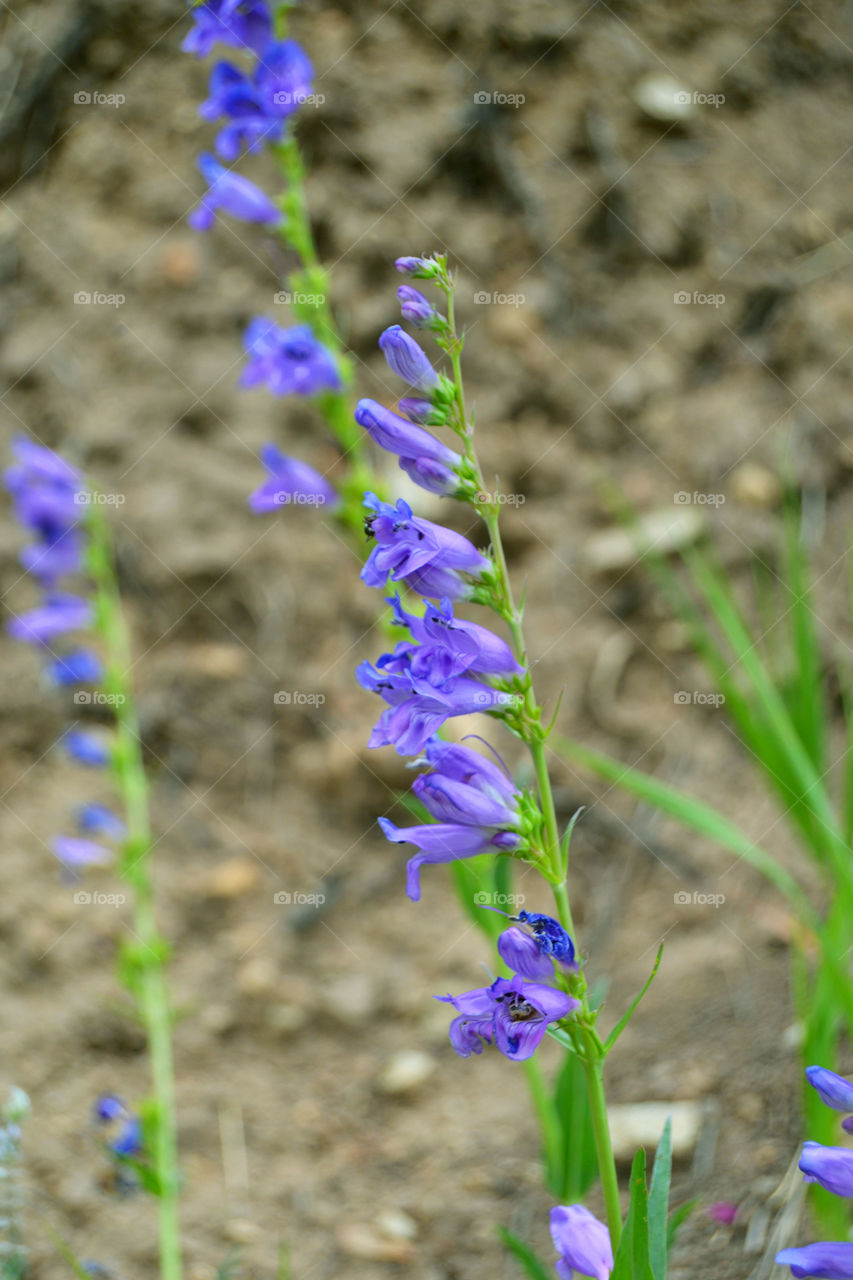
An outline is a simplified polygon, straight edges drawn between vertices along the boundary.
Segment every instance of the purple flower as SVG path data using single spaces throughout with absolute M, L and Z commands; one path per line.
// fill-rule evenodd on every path
M 121 1098 L 115 1095 L 100 1095 L 93 1108 L 94 1117 L 97 1122 L 112 1129 L 114 1135 L 107 1142 L 108 1148 L 116 1155 L 122 1157 L 132 1157 L 141 1153 L 143 1147 L 141 1123 L 138 1117 L 134 1115 Z
M 118 1119 L 122 1119 L 129 1113 L 126 1105 L 122 1099 L 115 1095 L 105 1094 L 99 1096 L 93 1106 L 93 1116 L 96 1121 L 102 1123 L 110 1123 Z
M 384 588 L 390 575 L 394 581 L 404 581 L 415 590 L 426 595 L 436 594 L 457 598 L 469 595 L 472 587 L 461 575 L 478 577 L 490 563 L 467 538 L 430 521 L 413 515 L 411 507 L 400 498 L 395 506 L 382 502 L 374 493 L 367 493 L 363 504 L 373 513 L 365 519 L 365 532 L 377 542 L 361 574 L 362 580 L 372 587 Z
M 53 660 L 46 666 L 47 674 L 52 683 L 62 686 L 80 683 L 94 683 L 101 679 L 103 672 L 101 661 L 94 652 L 84 649 L 78 649 Z
M 420 899 L 419 873 L 421 866 L 452 862 L 485 853 L 509 852 L 521 842 L 517 835 L 460 823 L 438 823 L 399 828 L 386 818 L 380 817 L 377 821 L 389 842 L 415 844 L 421 851 L 407 861 L 407 895 L 413 902 Z
M 42 604 L 9 622 L 7 629 L 14 638 L 45 647 L 56 635 L 90 626 L 93 618 L 92 608 L 89 602 L 77 596 L 64 593 L 47 594 Z
M 825 1146 L 817 1142 L 807 1141 L 803 1145 L 799 1166 L 806 1176 L 806 1182 L 816 1182 L 832 1193 L 841 1196 L 853 1196 L 853 1151 L 846 1148 Z
M 733 1225 L 738 1215 L 739 1210 L 737 1205 L 731 1202 L 724 1202 L 716 1202 L 709 1206 L 707 1212 L 711 1220 L 720 1224 L 729 1226 Z
M 810 1277 L 814 1280 L 851 1280 L 853 1276 L 853 1244 L 844 1242 L 820 1242 L 801 1247 L 787 1248 L 778 1253 L 774 1259 L 777 1265 L 790 1267 L 792 1276 L 799 1280 L 805 1280 Z
M 264 514 L 288 505 L 322 506 L 336 504 L 338 499 L 334 489 L 319 472 L 301 460 L 285 455 L 273 444 L 266 444 L 261 451 L 261 459 L 270 477 L 250 495 L 248 502 L 251 510 L 258 514 Z
M 398 409 L 409 421 L 416 423 L 425 423 L 433 412 L 433 407 L 430 401 L 415 397 L 403 397 L 398 402 Z
M 87 838 L 66 836 L 56 836 L 50 844 L 57 859 L 68 867 L 77 868 L 93 865 L 105 865 L 112 861 L 114 856 L 112 851 Z
M 500 767 L 474 750 L 461 744 L 446 743 L 437 738 L 427 744 L 426 759 L 438 771 L 445 776 L 475 787 L 484 794 L 508 800 L 516 796 L 514 780 Z
M 244 148 L 252 152 L 258 151 L 263 143 L 282 140 L 285 121 L 311 93 L 313 68 L 306 54 L 294 40 L 266 44 L 251 78 L 238 68 L 227 62 L 216 63 L 211 73 L 208 99 L 198 108 L 201 116 L 209 121 L 228 116 L 228 122 L 216 137 L 216 149 L 227 160 L 235 160 Z
M 77 813 L 77 822 L 80 830 L 89 835 L 101 836 L 116 841 L 123 841 L 128 832 L 125 823 L 107 807 L 99 804 L 91 803 L 80 807 Z
M 556 1206 L 550 1213 L 550 1229 L 555 1248 L 560 1256 L 556 1264 L 556 1271 L 562 1280 L 571 1280 L 575 1271 L 585 1277 L 591 1277 L 595 1280 L 608 1280 L 614 1265 L 612 1247 L 608 1230 L 591 1212 L 581 1204 L 566 1206 Z
M 244 345 L 249 358 L 240 379 L 240 386 L 250 388 L 262 384 L 273 394 L 314 396 L 324 391 L 334 391 L 340 389 L 341 381 L 333 355 L 315 336 L 309 325 L 300 325 L 285 329 L 262 317 L 256 317 L 247 327 L 244 337 Z
M 535 938 L 514 925 L 500 934 L 497 943 L 497 950 L 507 966 L 524 977 L 533 980 L 549 979 L 554 977 L 554 965 L 552 959 L 541 950 Z
M 401 417 L 374 400 L 361 399 L 356 406 L 355 419 L 379 446 L 401 458 L 400 465 L 419 483 L 432 491 L 450 494 L 456 491 L 459 483 L 451 473 L 462 461 L 461 456 L 438 441 L 431 433 Z
M 391 370 L 409 385 L 422 392 L 428 393 L 434 391 L 439 385 L 438 375 L 420 346 L 397 324 L 385 330 L 379 339 L 379 345 Z
M 109 748 L 97 735 L 81 730 L 69 730 L 63 740 L 63 744 L 70 755 L 78 762 L 93 767 L 105 767 L 111 762 L 111 753 Z
M 438 272 L 437 264 L 430 258 L 409 256 L 396 259 L 394 264 L 397 271 L 418 278 L 433 278 Z
M 268 7 L 264 0 L 205 0 L 204 4 L 191 4 L 190 15 L 195 25 L 182 43 L 181 49 L 204 58 L 218 41 L 234 47 L 247 47 L 258 53 L 270 39 L 272 32 L 272 21 Z
M 498 828 L 514 828 L 518 821 L 518 807 L 503 798 L 482 790 L 478 786 L 448 777 L 437 770 L 417 777 L 411 790 L 438 822 L 459 823 Z
M 409 285 L 404 285 L 397 288 L 397 296 L 400 302 L 403 318 L 418 327 L 427 327 L 437 314 L 431 303 L 420 291 Z
M 16 461 L 4 474 L 4 484 L 13 497 L 15 516 L 21 525 L 36 536 L 37 542 L 23 549 L 21 559 L 24 568 L 47 585 L 55 583 L 60 577 L 80 571 L 85 541 L 78 527 L 81 514 L 81 499 L 85 494 L 85 484 L 76 470 L 56 453 L 20 437 L 12 443 Z
M 466 620 L 455 618 L 450 599 L 442 599 L 440 604 L 428 604 L 422 617 L 406 613 L 398 595 L 388 599 L 393 608 L 395 623 L 408 627 L 416 643 L 423 646 L 445 648 L 464 660 L 465 669 L 477 674 L 510 675 L 522 674 L 523 669 L 516 661 L 508 644 L 488 629 Z
M 219 210 L 232 216 L 250 222 L 280 224 L 283 220 L 282 213 L 264 192 L 255 184 L 241 175 L 228 171 L 210 153 L 203 153 L 198 160 L 198 167 L 208 185 L 209 189 L 202 197 L 199 205 L 189 217 L 189 223 L 196 230 L 204 231 L 211 227 Z
M 483 1043 L 494 1043 L 501 1053 L 517 1062 L 531 1058 L 551 1023 L 563 1019 L 581 1003 L 561 991 L 543 984 L 526 982 L 518 975 L 510 979 L 499 978 L 488 987 L 476 989 L 459 996 L 436 997 L 441 1001 L 451 1003 L 459 1015 L 450 1025 L 450 1039 L 455 1051 L 464 1057 L 481 1052 Z
M 808 1082 L 816 1091 L 824 1104 L 837 1110 L 853 1113 L 853 1083 L 834 1072 L 819 1066 L 809 1066 L 805 1072 Z

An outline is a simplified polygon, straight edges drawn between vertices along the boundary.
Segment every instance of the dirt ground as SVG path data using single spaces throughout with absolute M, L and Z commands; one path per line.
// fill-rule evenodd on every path
M 295 1279 L 483 1280 L 518 1275 L 493 1232 L 503 1222 L 551 1257 L 536 1138 L 521 1072 L 496 1055 L 464 1062 L 451 1052 L 437 994 L 476 986 L 486 954 L 440 870 L 427 870 L 420 904 L 404 898 L 402 860 L 374 827 L 406 776 L 392 752 L 368 753 L 363 744 L 378 709 L 352 680 L 356 661 L 379 652 L 374 595 L 359 583 L 357 558 L 307 509 L 259 521 L 245 507 L 268 438 L 324 467 L 334 455 L 309 407 L 237 390 L 242 330 L 252 314 L 276 315 L 282 257 L 263 233 L 229 222 L 200 238 L 185 223 L 202 186 L 194 165 L 213 133 L 197 116 L 207 70 L 178 49 L 188 22 L 180 0 L 115 5 L 26 0 L 3 8 L 0 243 L 2 424 L 74 455 L 103 491 L 123 497 L 113 512 L 154 796 L 159 911 L 174 948 L 177 1068 L 189 1280 L 211 1280 L 228 1249 L 239 1248 L 248 1277 L 273 1277 L 279 1239 L 289 1242 Z M 704 515 L 732 575 L 748 584 L 751 549 L 773 562 L 780 537 L 777 468 L 784 465 L 808 493 L 828 661 L 847 643 L 845 552 L 853 503 L 850 409 L 851 13 L 844 3 L 552 1 L 305 3 L 292 25 L 314 60 L 323 104 L 303 111 L 299 129 L 311 158 L 310 198 L 323 258 L 333 265 L 334 303 L 357 359 L 359 394 L 395 395 L 374 343 L 396 318 L 394 256 L 446 248 L 459 265 L 467 376 L 487 471 L 525 500 L 505 517 L 512 572 L 523 583 L 537 685 L 566 733 L 648 768 L 722 808 L 793 867 L 799 856 L 723 711 L 696 701 L 708 682 L 647 576 L 628 558 L 607 569 L 605 476 L 642 511 Z M 743 1250 L 749 1213 L 783 1177 L 799 1140 L 799 1079 L 789 998 L 786 913 L 766 885 L 724 852 L 553 759 L 563 814 L 590 805 L 574 839 L 573 899 L 592 978 L 608 980 L 607 1026 L 645 980 L 661 937 L 667 949 L 657 982 L 612 1059 L 608 1083 L 614 1101 L 698 1100 L 706 1115 L 698 1149 L 678 1165 L 676 1196 L 699 1201 L 675 1251 L 673 1280 L 747 1280 L 759 1256 Z M 154 1212 L 140 1196 L 117 1197 L 87 1118 L 93 1097 L 106 1089 L 136 1100 L 147 1090 L 140 1036 L 116 995 L 114 945 L 129 927 L 125 908 L 76 904 L 47 847 L 85 783 L 53 747 L 67 720 L 69 701 L 40 687 L 36 658 L 4 638 L 0 819 L 7 888 L 0 906 L 3 1049 L 0 1083 L 24 1086 L 35 1108 L 26 1132 L 28 1233 L 37 1280 L 64 1275 L 44 1223 L 119 1278 L 155 1275 Z M 18 612 L 30 598 L 16 563 L 20 538 L 4 509 L 0 558 L 5 603 Z M 404 1049 L 427 1054 L 435 1069 L 407 1094 L 387 1093 L 387 1065 Z M 680 119 L 660 118 L 661 76 L 678 82 L 689 100 Z M 720 1198 L 743 1206 L 734 1229 L 716 1227 L 705 1210 Z M 275 902 L 274 894 L 325 893 L 322 911 Z M 722 906 L 676 904 L 675 893 L 724 894 Z M 312 694 L 317 702 L 274 703 L 279 689 Z M 86 887 L 116 892 L 107 872 Z M 271 184 L 261 159 L 244 170 Z

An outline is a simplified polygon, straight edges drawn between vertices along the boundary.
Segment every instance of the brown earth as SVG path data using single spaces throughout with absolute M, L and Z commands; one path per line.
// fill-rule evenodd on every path
M 334 457 L 310 408 L 236 390 L 243 326 L 254 313 L 276 314 L 282 257 L 262 234 L 230 222 L 199 238 L 184 221 L 201 188 L 194 162 L 212 134 L 196 114 L 206 70 L 178 50 L 187 23 L 179 0 L 94 6 L 25 1 L 2 10 L 4 95 L 0 269 L 5 292 L 0 369 L 4 426 L 69 451 L 120 504 L 113 512 L 154 796 L 160 916 L 172 945 L 189 1280 L 209 1280 L 230 1246 L 241 1247 L 247 1275 L 272 1277 L 279 1238 L 289 1241 L 297 1280 L 408 1275 L 414 1280 L 474 1280 L 518 1274 L 493 1234 L 506 1223 L 551 1256 L 534 1126 L 519 1071 L 500 1058 L 456 1059 L 434 994 L 476 986 L 486 954 L 441 872 L 426 872 L 421 904 L 404 899 L 401 860 L 374 827 L 405 777 L 395 760 L 362 747 L 377 709 L 351 678 L 355 662 L 378 651 L 374 596 L 359 584 L 357 559 L 310 511 L 259 521 L 245 510 L 261 444 L 272 437 L 321 466 Z M 446 248 L 459 265 L 468 375 L 487 473 L 525 500 L 505 518 L 513 575 L 527 586 L 527 618 L 538 686 L 564 731 L 647 768 L 718 805 L 793 867 L 799 855 L 720 708 L 673 700 L 678 690 L 707 692 L 707 679 L 641 568 L 596 569 L 597 537 L 613 525 L 599 482 L 615 482 L 641 511 L 706 511 L 731 575 L 748 586 L 752 550 L 774 563 L 780 532 L 775 470 L 783 464 L 808 494 L 827 658 L 849 649 L 844 563 L 851 509 L 849 242 L 851 15 L 842 3 L 646 2 L 305 4 L 292 25 L 314 59 L 323 105 L 305 109 L 299 128 L 312 162 L 309 195 L 341 322 L 357 358 L 359 394 L 394 395 L 374 343 L 396 316 L 394 256 Z M 772 891 L 731 856 L 553 759 L 564 814 L 591 805 L 575 836 L 574 900 L 592 977 L 609 980 L 607 1023 L 644 981 L 661 937 L 667 949 L 657 982 L 611 1062 L 613 1100 L 699 1099 L 708 1111 L 697 1159 L 678 1166 L 677 1198 L 699 1197 L 676 1251 L 673 1279 L 746 1280 L 755 1264 L 742 1228 L 715 1228 L 704 1211 L 714 1199 L 760 1204 L 786 1171 L 798 1141 L 798 1073 L 788 989 L 787 917 Z M 138 1100 L 148 1085 L 139 1036 L 118 1003 L 112 965 L 127 909 L 75 903 L 46 844 L 82 791 L 81 775 L 51 750 L 70 713 L 67 699 L 40 689 L 36 658 L 4 639 L 2 834 L 8 886 L 1 909 L 5 1081 L 28 1089 L 36 1112 L 27 1128 L 28 1228 L 36 1278 L 64 1275 L 43 1223 L 123 1278 L 156 1274 L 152 1208 L 140 1197 L 116 1197 L 88 1122 L 91 1099 L 104 1089 Z M 396 1052 L 424 1051 L 437 1069 L 408 1096 L 383 1093 L 381 1073 Z M 30 598 L 17 566 L 19 535 L 3 515 L 4 601 L 18 612 Z M 664 75 L 692 96 L 682 121 L 654 119 L 642 106 Z M 322 911 L 277 904 L 273 895 L 323 892 Z M 674 893 L 725 894 L 723 906 L 677 905 Z M 324 703 L 274 703 L 277 689 L 323 696 Z M 120 304 L 74 302 L 78 293 L 122 296 Z M 124 95 L 123 103 L 74 101 L 77 94 Z M 481 94 L 525 96 L 521 104 L 476 101 Z M 117 892 L 106 872 L 87 887 Z M 384 1247 L 397 1261 L 357 1256 Z M 245 169 L 271 184 L 262 160 Z

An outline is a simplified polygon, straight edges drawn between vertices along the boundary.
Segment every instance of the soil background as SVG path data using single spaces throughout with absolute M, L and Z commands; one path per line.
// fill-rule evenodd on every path
M 22 2 L 2 6 L 1 415 L 4 429 L 68 451 L 114 501 L 113 519 L 153 791 L 159 911 L 172 947 L 189 1280 L 211 1280 L 227 1251 L 238 1249 L 246 1276 L 273 1277 L 279 1239 L 288 1241 L 297 1280 L 409 1276 L 414 1280 L 483 1280 L 517 1275 L 493 1232 L 503 1222 L 552 1257 L 533 1123 L 521 1072 L 495 1054 L 463 1062 L 448 1047 L 446 1010 L 432 996 L 477 986 L 487 954 L 441 871 L 426 869 L 419 905 L 403 896 L 403 851 L 387 846 L 374 825 L 408 777 L 392 753 L 363 747 L 377 708 L 352 680 L 355 663 L 379 652 L 375 596 L 359 583 L 357 557 L 311 509 L 258 520 L 245 508 L 268 438 L 334 473 L 335 456 L 310 405 L 237 390 L 243 327 L 257 313 L 288 321 L 276 298 L 288 262 L 264 233 L 225 219 L 204 237 L 185 225 L 202 186 L 194 164 L 214 133 L 198 116 L 208 68 L 179 50 L 188 22 L 179 0 L 88 6 Z M 773 576 L 781 541 L 779 468 L 805 493 L 827 664 L 850 658 L 845 562 L 851 514 L 851 7 L 840 3 L 649 3 L 384 1 L 299 7 L 291 27 L 314 59 L 321 104 L 303 109 L 298 128 L 311 162 L 309 197 L 322 256 L 332 267 L 334 304 L 356 359 L 358 393 L 390 401 L 399 394 L 376 351 L 377 334 L 396 319 L 394 256 L 446 249 L 458 265 L 467 372 L 487 472 L 520 499 L 505 512 L 512 572 L 524 584 L 536 684 L 562 730 L 714 802 L 791 867 L 801 867 L 795 843 L 664 602 L 630 552 L 609 560 L 614 523 L 600 484 L 616 484 L 641 513 L 704 520 L 732 577 L 748 591 L 755 554 Z M 663 968 L 608 1070 L 614 1102 L 696 1100 L 704 1116 L 699 1147 L 677 1167 L 676 1196 L 699 1201 L 674 1253 L 673 1280 L 746 1280 L 761 1255 L 744 1251 L 746 1223 L 787 1171 L 799 1137 L 799 1072 L 788 990 L 788 916 L 768 886 L 728 854 L 553 758 L 563 818 L 588 805 L 574 838 L 573 900 L 592 978 L 608 982 L 606 1027 L 643 983 L 663 937 Z M 115 950 L 130 928 L 126 908 L 76 902 L 48 847 L 76 802 L 98 791 L 56 748 L 71 715 L 88 724 L 99 714 L 41 686 L 36 656 L 3 638 L 0 823 L 6 886 L 0 906 L 3 1042 L 0 1083 L 24 1086 L 35 1108 L 26 1130 L 27 1227 L 36 1278 L 66 1275 L 43 1224 L 119 1278 L 156 1275 L 154 1213 L 144 1197 L 118 1195 L 88 1117 L 101 1090 L 139 1100 L 148 1080 L 140 1035 L 116 994 Z M 0 562 L 5 608 L 19 613 L 32 599 L 17 562 L 21 538 L 4 507 Z M 388 1064 L 408 1049 L 428 1056 L 435 1068 L 406 1094 L 387 1092 Z M 715 1226 L 705 1210 L 722 1198 L 742 1207 L 734 1229 Z M 468 529 L 464 514 L 419 495 L 420 510 Z M 675 80 L 690 101 L 675 120 L 659 78 Z M 271 188 L 274 173 L 261 157 L 241 168 Z M 92 894 L 119 891 L 106 871 L 85 882 Z M 521 877 L 528 909 L 547 906 Z M 320 910 L 294 900 L 314 892 L 327 898 Z M 769 627 L 785 625 L 784 592 Z

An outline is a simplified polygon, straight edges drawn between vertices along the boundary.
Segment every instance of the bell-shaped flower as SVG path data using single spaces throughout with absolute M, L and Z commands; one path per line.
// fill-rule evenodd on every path
M 373 513 L 365 519 L 365 531 L 377 542 L 360 576 L 370 587 L 384 588 L 390 575 L 393 581 L 402 581 L 422 594 L 461 598 L 471 593 L 470 579 L 478 577 L 490 563 L 466 537 L 423 518 L 414 516 L 411 507 L 400 498 L 395 506 L 382 502 L 374 493 L 366 493 L 363 504 Z
M 576 1272 L 579 1277 L 588 1277 L 592 1280 L 608 1280 L 614 1265 L 612 1246 L 608 1230 L 591 1212 L 581 1204 L 553 1207 L 550 1216 L 550 1229 L 555 1248 L 560 1256 L 556 1264 L 557 1274 L 564 1280 L 571 1280 Z
M 430 393 L 439 386 L 439 377 L 422 348 L 397 324 L 385 330 L 379 339 L 379 345 L 391 370 L 410 386 L 424 393 Z

